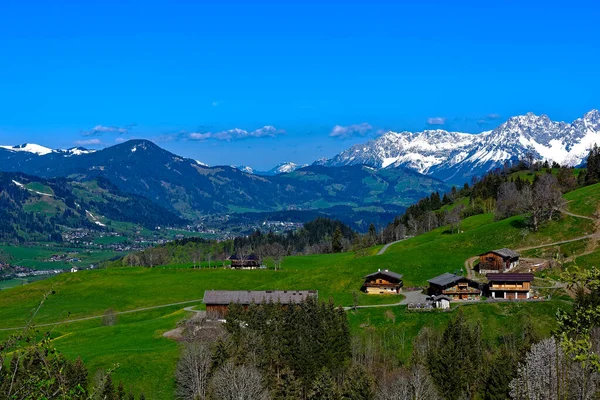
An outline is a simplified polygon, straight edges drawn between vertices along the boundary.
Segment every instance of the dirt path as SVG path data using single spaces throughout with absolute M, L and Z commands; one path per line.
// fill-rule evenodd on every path
M 141 308 L 126 311 L 116 312 L 117 315 L 133 313 L 163 308 L 180 305 L 193 303 L 197 303 L 202 302 L 202 298 L 198 300 L 192 300 L 161 305 Z M 85 317 L 51 323 L 39 324 L 35 324 L 34 327 L 45 327 L 58 325 L 84 321 L 103 318 L 103 315 Z M 4 331 L 19 330 L 25 329 L 25 325 L 20 327 L 4 328 L 0 328 L 0 331 Z M 185 310 L 200 313 L 198 312 L 202 312 L 198 310 L 191 310 L 188 306 Z
M 381 255 L 385 253 L 388 249 L 391 246 L 395 244 L 399 243 L 408 239 L 412 238 L 412 236 L 408 237 L 406 237 L 403 239 L 392 242 L 385 245 L 381 248 L 377 254 L 377 255 Z

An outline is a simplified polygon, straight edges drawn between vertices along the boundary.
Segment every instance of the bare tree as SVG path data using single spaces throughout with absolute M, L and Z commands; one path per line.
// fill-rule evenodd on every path
M 264 400 L 269 399 L 268 391 L 262 386 L 262 377 L 259 371 L 254 367 L 244 365 L 236 366 L 231 362 L 227 362 L 215 375 L 212 382 L 212 393 L 214 397 L 223 400 Z
M 506 182 L 501 184 L 498 190 L 498 196 L 496 204 L 496 216 L 498 219 L 502 219 L 522 213 L 522 206 L 521 195 L 517 188 L 516 184 L 513 182 Z
M 210 372 L 212 361 L 212 355 L 207 345 L 196 342 L 192 342 L 185 345 L 177 366 L 176 373 L 176 394 L 179 399 L 188 400 L 206 400 L 209 388 Z
M 464 207 L 462 205 L 458 205 L 451 210 L 445 213 L 445 220 L 446 224 L 450 225 L 451 229 L 451 233 L 458 232 L 459 230 L 461 219 L 461 214 L 462 210 Z
M 116 324 L 117 320 L 117 315 L 114 309 L 110 308 L 106 310 L 105 311 L 102 318 L 102 325 L 105 326 L 111 326 Z
M 273 260 L 275 270 L 277 270 L 281 269 L 281 265 L 283 261 L 283 260 L 287 253 L 285 247 L 279 243 L 274 243 L 269 246 L 269 253 Z
M 378 400 L 411 400 L 415 399 L 422 400 L 435 400 L 440 398 L 434 384 L 425 367 L 421 365 L 413 365 L 409 371 L 404 371 L 391 378 L 389 378 L 380 385 L 377 397 Z
M 239 248 L 238 248 L 236 252 L 236 254 L 242 266 L 246 265 L 248 260 L 251 255 L 253 251 L 251 247 L 249 246 L 243 246 Z
M 586 400 L 594 398 L 598 385 L 598 374 L 589 369 L 584 368 L 581 364 L 572 360 L 566 356 L 560 344 L 555 338 L 551 337 L 533 345 L 526 357 L 524 363 L 520 363 L 517 372 L 517 377 L 510 382 L 510 396 L 514 399 L 535 399 L 546 400 L 575 399 Z
M 405 238 L 406 236 L 406 228 L 404 224 L 400 223 L 395 229 L 394 232 L 395 236 L 395 240 L 400 240 Z

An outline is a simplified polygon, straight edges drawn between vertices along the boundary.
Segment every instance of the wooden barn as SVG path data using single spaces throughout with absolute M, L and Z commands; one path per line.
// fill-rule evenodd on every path
M 428 294 L 431 296 L 435 296 L 444 295 L 448 297 L 452 300 L 480 300 L 481 293 L 480 284 L 465 277 L 449 273 L 445 273 L 428 281 L 429 283 Z
M 207 315 L 211 318 L 219 318 L 224 317 L 227 313 L 229 305 L 233 303 L 242 305 L 246 308 L 251 304 L 257 304 L 273 302 L 274 303 L 279 303 L 283 305 L 296 304 L 300 303 L 310 296 L 318 297 L 318 291 L 314 290 L 302 291 L 233 291 L 207 290 L 204 294 L 203 302 L 206 306 Z
M 479 273 L 484 274 L 497 272 L 500 273 L 507 272 L 515 268 L 519 265 L 519 253 L 507 248 L 501 248 L 503 249 L 493 250 L 479 255 L 479 263 L 478 267 Z
M 486 275 L 489 283 L 488 284 L 487 290 L 492 298 L 499 299 L 530 299 L 531 287 L 534 277 L 534 275 L 530 273 L 491 273 Z
M 361 290 L 368 294 L 397 294 L 400 292 L 403 285 L 402 279 L 403 275 L 387 270 L 380 270 L 364 277 L 365 280 Z
M 231 268 L 236 269 L 257 269 L 261 267 L 261 261 L 259 257 L 255 254 L 251 254 L 246 257 L 237 256 L 239 255 L 235 254 L 228 258 L 231 262 Z

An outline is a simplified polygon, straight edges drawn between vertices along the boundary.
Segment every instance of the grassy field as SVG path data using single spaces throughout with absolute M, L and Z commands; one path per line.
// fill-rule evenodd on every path
M 585 187 L 566 194 L 565 199 L 570 202 L 568 204 L 569 211 L 580 215 L 593 216 L 596 211 L 598 211 L 600 199 L 600 184 L 597 184 Z
M 427 280 L 445 272 L 462 272 L 466 259 L 490 249 L 504 247 L 518 248 L 582 236 L 593 231 L 593 221 L 567 216 L 544 225 L 537 234 L 525 231 L 523 216 L 495 222 L 492 214 L 484 214 L 465 219 L 461 225 L 461 233 L 450 234 L 445 227 L 399 243 L 380 256 L 374 255 L 377 249 L 373 248 L 369 256 L 357 257 L 352 253 L 287 257 L 281 271 L 265 270 L 243 271 L 167 267 L 161 268 L 120 268 L 86 271 L 61 276 L 0 292 L 0 328 L 22 326 L 44 293 L 51 289 L 55 291 L 49 298 L 36 319 L 39 324 L 100 315 L 108 308 L 123 311 L 184 301 L 201 299 L 205 290 L 216 289 L 232 290 L 303 289 L 317 289 L 321 300 L 332 298 L 337 305 L 352 305 L 352 292 L 360 290 L 364 275 L 380 269 L 389 269 L 403 274 L 405 286 L 424 286 Z M 117 381 L 122 380 L 137 393 L 144 391 L 148 398 L 169 399 L 173 397 L 173 376 L 179 345 L 161 336 L 187 315 L 180 305 L 149 311 L 120 315 L 118 324 L 110 327 L 101 326 L 101 318 L 58 325 L 52 333 L 56 347 L 70 357 L 81 356 L 91 370 L 111 368 L 115 363 L 121 364 L 114 376 Z M 461 307 L 470 321 L 482 323 L 487 341 L 495 341 L 504 333 L 517 333 L 524 321 L 532 322 L 541 335 L 548 335 L 553 328 L 556 309 L 570 304 L 559 299 L 541 303 L 471 304 Z M 412 348 L 411 341 L 423 326 L 443 327 L 454 313 L 410 313 L 403 307 L 382 307 L 349 312 L 352 330 L 359 335 L 389 331 L 403 340 L 394 347 L 401 359 L 406 359 Z M 570 193 L 570 210 L 591 210 L 587 204 L 590 193 Z M 359 304 L 383 304 L 397 302 L 399 297 L 369 296 L 360 294 Z M 0 330 L 0 337 L 6 337 L 10 332 Z

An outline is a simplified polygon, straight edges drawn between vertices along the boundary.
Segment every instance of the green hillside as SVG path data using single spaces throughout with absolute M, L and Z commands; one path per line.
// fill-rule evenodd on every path
M 560 220 L 547 223 L 537 233 L 526 233 L 522 216 L 495 222 L 491 213 L 466 218 L 461 225 L 461 233 L 450 234 L 447 228 L 441 228 L 391 246 L 384 255 L 375 255 L 377 248 L 371 249 L 371 255 L 357 258 L 351 253 L 290 257 L 286 258 L 281 271 L 264 270 L 240 271 L 217 269 L 163 268 L 119 268 L 64 274 L 55 278 L 0 292 L 0 328 L 22 326 L 43 294 L 52 288 L 55 292 L 41 310 L 35 321 L 40 324 L 101 315 L 108 308 L 123 311 L 201 299 L 205 290 L 216 289 L 256 290 L 265 289 L 318 289 L 321 300 L 332 298 L 336 304 L 347 306 L 352 304 L 352 292 L 360 290 L 363 275 L 384 267 L 405 275 L 405 286 L 425 285 L 428 279 L 445 272 L 461 272 L 466 259 L 491 248 L 506 247 L 520 248 L 543 245 L 566 239 L 576 239 L 595 230 L 594 221 L 564 214 Z M 178 344 L 162 337 L 162 333 L 173 328 L 188 314 L 181 309 L 187 305 L 174 306 L 120 315 L 118 325 L 103 327 L 99 318 L 57 325 L 52 333 L 56 347 L 70 357 L 80 355 L 91 369 L 110 368 L 117 363 L 121 364 L 113 376 L 139 392 L 144 391 L 149 398 L 173 398 L 173 373 L 178 353 Z M 554 316 L 558 307 L 569 307 L 569 303 L 559 298 L 550 302 L 536 303 L 472 304 L 462 307 L 469 320 L 483 322 L 486 340 L 496 341 L 502 333 L 519 331 L 525 321 L 531 321 L 540 334 L 547 335 L 554 326 Z M 405 340 L 393 346 L 399 357 L 404 360 L 410 353 L 410 342 L 422 326 L 444 326 L 452 314 L 411 314 L 402 306 L 364 309 L 348 313 L 355 334 L 366 335 L 391 329 Z M 593 213 L 593 199 L 600 191 L 600 184 L 575 191 L 567 195 L 571 212 Z M 359 303 L 364 304 L 397 302 L 398 298 L 360 296 Z M 1 336 L 9 335 L 9 331 L 0 331 Z

